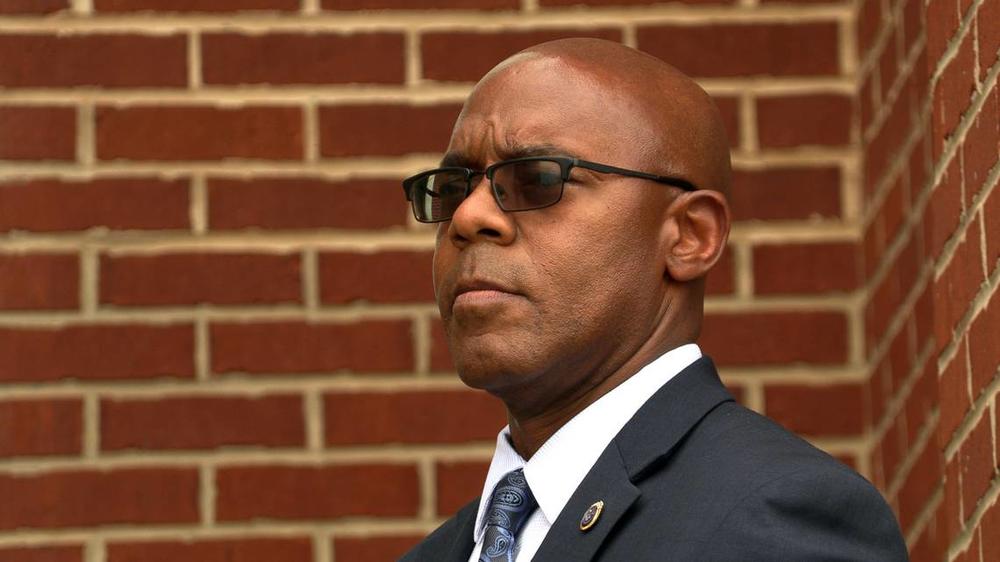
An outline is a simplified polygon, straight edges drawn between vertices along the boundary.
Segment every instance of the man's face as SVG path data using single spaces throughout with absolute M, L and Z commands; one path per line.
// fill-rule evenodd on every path
M 457 210 L 452 220 L 439 225 L 434 263 L 436 295 L 455 364 L 467 385 L 488 390 L 509 402 L 541 410 L 560 400 L 571 400 L 619 366 L 650 335 L 664 306 L 664 262 L 659 250 L 661 217 L 671 189 L 659 184 L 574 168 L 559 203 L 544 209 L 505 214 L 497 205 L 484 178 Z M 650 165 L 639 157 L 644 119 L 625 99 L 555 59 L 534 59 L 508 67 L 479 85 L 456 124 L 446 159 L 449 164 L 481 169 L 495 162 L 526 155 L 562 155 L 648 171 Z

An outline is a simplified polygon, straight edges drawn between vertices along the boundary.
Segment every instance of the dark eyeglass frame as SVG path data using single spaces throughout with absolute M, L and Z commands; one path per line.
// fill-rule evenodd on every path
M 686 191 L 693 191 L 698 188 L 690 182 L 681 178 L 653 174 L 570 157 L 556 156 L 530 156 L 496 162 L 481 171 L 463 167 L 445 167 L 429 170 L 404 179 L 402 185 L 407 201 L 413 203 L 413 186 L 419 181 L 431 175 L 449 172 L 461 172 L 465 175 L 466 187 L 463 200 L 469 196 L 474 185 L 473 178 L 483 175 L 489 180 L 492 194 L 499 207 L 506 212 L 518 212 L 545 208 L 557 204 L 561 199 L 565 183 L 569 178 L 571 170 L 575 167 L 587 169 L 598 172 L 648 180 L 680 188 Z M 512 164 L 533 161 L 545 161 L 557 163 L 560 167 L 561 184 L 558 197 L 550 203 L 544 205 L 521 209 L 505 209 L 493 181 L 497 169 Z M 419 222 L 430 223 L 444 222 L 451 220 L 451 216 L 442 219 L 430 220 L 421 219 L 415 207 L 413 208 L 414 216 Z

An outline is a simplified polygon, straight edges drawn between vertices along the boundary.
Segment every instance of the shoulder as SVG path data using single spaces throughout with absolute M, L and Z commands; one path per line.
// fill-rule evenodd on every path
M 727 506 L 710 535 L 724 540 L 714 541 L 711 548 L 721 560 L 724 552 L 737 553 L 744 559 L 821 559 L 833 552 L 853 560 L 906 560 L 906 548 L 893 513 L 879 492 L 865 479 L 848 467 L 771 420 L 734 403 L 726 403 L 712 411 L 693 432 L 726 459 L 725 466 L 714 474 L 732 482 Z
M 476 498 L 459 510 L 456 514 L 446 521 L 401 558 L 399 562 L 423 562 L 434 560 L 444 559 L 447 553 L 451 552 L 456 548 L 467 548 L 466 556 L 471 553 L 472 543 L 472 527 L 480 499 Z

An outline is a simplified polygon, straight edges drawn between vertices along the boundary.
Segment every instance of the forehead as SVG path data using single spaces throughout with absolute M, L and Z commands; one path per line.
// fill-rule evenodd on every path
M 623 165 L 634 164 L 635 157 L 627 154 L 624 147 L 630 146 L 633 153 L 646 129 L 643 125 L 642 110 L 639 104 L 594 75 L 557 58 L 537 57 L 516 61 L 493 72 L 478 84 L 467 102 L 456 124 L 448 150 L 450 159 L 482 166 L 494 161 L 525 155 L 524 147 L 551 147 L 555 151 L 586 159 L 596 159 Z

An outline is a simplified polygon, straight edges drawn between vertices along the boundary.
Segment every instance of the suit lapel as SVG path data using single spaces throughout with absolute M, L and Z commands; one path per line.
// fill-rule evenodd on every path
M 450 542 L 450 550 L 441 558 L 442 562 L 468 562 L 470 556 L 475 545 L 473 539 L 473 533 L 476 517 L 478 510 L 479 499 L 469 503 L 455 515 L 457 532 L 455 540 Z
M 533 561 L 537 562 L 576 561 L 591 561 L 615 526 L 641 494 L 637 484 L 652 470 L 661 465 L 687 433 L 715 406 L 733 399 L 721 382 L 711 359 L 703 356 L 681 372 L 654 394 L 622 429 L 608 446 L 572 496 L 548 532 Z M 588 508 L 597 501 L 603 501 L 605 505 L 597 522 L 587 532 L 580 529 L 581 519 Z

